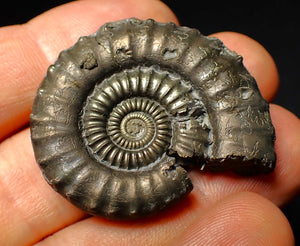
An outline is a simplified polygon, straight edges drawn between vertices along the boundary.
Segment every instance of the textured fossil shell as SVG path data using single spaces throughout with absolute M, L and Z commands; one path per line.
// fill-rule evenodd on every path
M 48 183 L 56 190 L 80 208 L 88 213 L 115 219 L 133 219 L 155 213 L 167 207 L 186 196 L 192 189 L 192 184 L 183 167 L 185 163 L 195 165 L 202 169 L 221 171 L 230 169 L 243 174 L 267 173 L 273 170 L 276 158 L 273 147 L 275 136 L 269 113 L 268 103 L 262 98 L 254 79 L 243 66 L 241 56 L 227 49 L 218 39 L 205 37 L 198 30 L 177 26 L 173 23 L 160 24 L 152 20 L 143 21 L 133 18 L 105 24 L 97 33 L 87 37 L 81 37 L 73 47 L 61 53 L 55 64 L 49 67 L 47 75 L 37 91 L 31 115 L 31 135 L 36 158 Z

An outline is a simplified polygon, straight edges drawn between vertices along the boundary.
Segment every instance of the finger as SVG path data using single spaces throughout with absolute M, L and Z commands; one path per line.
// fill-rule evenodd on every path
M 54 9 L 36 18 L 25 25 L 8 27 L 1 29 L 0 34 L 0 49 L 1 57 L 5 62 L 1 64 L 0 83 L 0 136 L 3 136 L 28 121 L 28 116 L 36 88 L 42 79 L 48 66 L 58 54 L 60 50 L 68 47 L 74 43 L 80 35 L 87 35 L 97 30 L 100 25 L 107 21 L 135 16 L 142 19 L 151 17 L 161 21 L 177 21 L 169 9 L 159 1 L 143 1 L 142 5 L 132 0 L 113 0 L 109 1 L 101 0 L 94 1 L 77 1 Z M 54 192 L 46 183 L 34 159 L 30 141 L 29 130 L 25 130 L 2 142 L 0 146 L 0 204 L 1 210 L 6 212 L 0 214 L 0 245 L 13 244 L 17 245 L 30 244 L 51 233 L 86 216 Z M 8 49 L 12 52 L 3 52 Z
M 290 227 L 286 219 L 277 207 L 265 199 L 252 193 L 235 194 L 219 202 L 206 210 L 194 213 L 189 212 L 183 216 L 179 216 L 171 220 L 155 222 L 127 224 L 115 222 L 110 222 L 97 218 L 89 218 L 72 225 L 56 233 L 50 237 L 40 242 L 37 246 L 64 245 L 121 245 L 229 245 L 242 245 L 247 242 L 250 245 L 293 245 L 293 235 Z
M 256 80 L 263 97 L 270 102 L 274 97 L 278 89 L 279 83 L 279 78 L 277 69 L 275 63 L 273 59 L 266 49 L 260 44 L 256 41 L 245 35 L 239 33 L 229 32 L 222 32 L 211 35 L 217 37 L 222 40 L 225 45 L 230 49 L 235 51 L 244 57 L 243 61 L 245 66 L 252 75 Z
M 277 155 L 277 160 L 275 169 L 273 173 L 266 175 L 262 175 L 250 177 L 240 177 L 242 176 L 227 173 L 221 174 L 206 172 L 198 172 L 193 170 L 190 174 L 194 187 L 194 191 L 198 194 L 196 195 L 203 198 L 203 207 L 210 206 L 217 201 L 230 194 L 239 191 L 252 191 L 260 194 L 266 197 L 278 205 L 282 205 L 288 201 L 299 191 L 300 183 L 299 177 L 300 173 L 300 120 L 290 112 L 279 106 L 275 105 L 271 105 L 270 111 L 276 134 L 275 150 Z
M 5 27 L 0 29 L 0 54 L 1 58 L 0 75 L 0 140 L 8 136 L 21 127 L 28 123 L 30 111 L 34 96 L 37 88 L 45 75 L 48 66 L 55 61 L 60 51 L 69 47 L 75 43 L 80 36 L 89 35 L 97 30 L 105 22 L 134 16 L 142 19 L 153 18 L 160 22 L 177 21 L 173 13 L 160 1 L 146 0 L 142 1 L 126 0 L 113 0 L 109 1 L 101 0 L 75 1 L 49 11 L 35 18 L 27 24 L 15 26 Z
M 253 193 L 241 193 L 234 194 L 219 202 L 199 218 L 193 225 L 186 229 L 181 240 L 178 239 L 174 245 L 237 245 L 294 245 L 294 239 L 292 230 L 287 220 L 279 209 L 271 202 Z
M 0 146 L 0 199 L 0 245 L 25 245 L 33 243 L 49 232 L 55 231 L 85 216 L 83 212 L 80 211 L 51 189 L 51 188 L 45 181 L 34 158 L 31 146 L 29 134 L 30 134 L 28 129 L 5 141 Z
M 66 246 L 73 245 L 99 245 L 103 246 L 108 245 L 141 245 L 145 246 L 150 245 L 173 245 L 172 242 L 176 236 L 189 226 L 199 217 L 200 209 L 199 211 L 198 201 L 190 196 L 188 198 L 168 210 L 161 213 L 156 217 L 152 217 L 148 219 L 131 222 L 123 222 L 111 221 L 101 218 L 93 217 L 80 221 L 61 230 L 40 242 L 36 246 L 51 245 L 58 245 L 62 244 Z
M 27 130 L 2 143 L 0 151 L 1 156 L 0 177 L 2 190 L 0 190 L 1 200 L 1 206 L 6 213 L 1 214 L 0 223 L 1 233 L 0 238 L 0 242 L 7 242 L 8 238 L 12 240 L 19 240 L 17 244 L 22 245 L 22 240 L 26 239 L 28 243 L 39 239 L 83 217 L 83 214 L 55 193 L 46 183 L 43 179 L 34 161 L 32 150 L 23 146 L 30 146 L 29 135 L 29 131 Z M 210 207 L 223 197 L 238 190 L 252 190 L 263 193 L 266 196 L 271 196 L 278 203 L 285 201 L 299 188 L 299 168 L 297 164 L 299 152 L 299 121 L 295 116 L 278 106 L 271 106 L 273 121 L 276 127 L 278 142 L 276 148 L 281 149 L 279 152 L 279 160 L 276 168 L 274 174 L 268 176 L 247 178 L 227 175 L 207 174 L 203 174 L 199 177 L 193 172 L 192 177 L 195 188 L 186 204 L 180 206 L 186 209 L 180 209 L 174 212 L 173 216 L 159 217 L 153 222 L 158 224 L 169 223 L 173 221 L 178 224 L 186 228 L 200 210 L 204 211 Z M 286 160 L 290 166 L 284 165 Z M 114 224 L 115 228 L 122 225 Z

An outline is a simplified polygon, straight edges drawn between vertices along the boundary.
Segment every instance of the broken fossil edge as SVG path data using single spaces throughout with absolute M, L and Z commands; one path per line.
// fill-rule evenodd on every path
M 154 214 L 170 206 L 185 197 L 192 189 L 192 184 L 183 167 L 188 164 L 213 171 L 231 170 L 246 175 L 271 172 L 275 168 L 276 156 L 274 150 L 275 133 L 270 117 L 268 103 L 262 98 L 254 78 L 248 72 L 242 62 L 242 57 L 226 48 L 220 40 L 203 36 L 198 30 L 169 23 L 158 23 L 151 19 L 145 21 L 134 18 L 104 24 L 95 34 L 81 38 L 73 47 L 61 52 L 56 62 L 50 66 L 46 76 L 38 89 L 32 109 L 30 121 L 32 142 L 36 159 L 48 183 L 58 192 L 78 207 L 87 213 L 112 219 L 136 219 Z

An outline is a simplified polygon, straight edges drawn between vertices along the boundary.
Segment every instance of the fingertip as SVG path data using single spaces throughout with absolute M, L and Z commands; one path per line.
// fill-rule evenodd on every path
M 299 128 L 300 120 L 295 114 L 294 114 L 288 110 L 279 105 L 274 104 L 270 104 L 270 111 L 273 123 L 277 125 L 278 130 L 281 130 L 281 128 L 286 128 L 287 132 L 290 128 L 290 131 L 296 131 L 298 134 L 300 131 L 300 126 Z M 299 141 L 300 141 L 300 140 L 298 137 Z
M 300 146 L 300 119 L 295 115 L 289 111 L 280 106 L 273 104 L 270 105 L 270 110 L 272 122 L 275 128 L 276 139 L 275 144 L 275 148 L 277 159 L 275 171 L 278 177 L 277 180 L 281 181 L 276 188 L 278 192 L 283 193 L 278 197 L 276 202 L 279 204 L 283 204 L 286 200 L 287 195 L 291 197 L 296 194 L 299 190 L 300 184 L 300 178 L 299 180 L 300 172 L 299 162 Z
M 279 77 L 276 65 L 273 59 L 267 50 L 259 43 L 253 39 L 243 34 L 234 32 L 222 32 L 211 35 L 218 38 L 230 49 L 234 51 L 243 56 L 244 60 L 243 61 L 245 66 L 250 73 L 256 80 L 263 97 L 270 102 L 275 96 L 279 86 Z
M 218 202 L 205 213 L 204 215 L 185 231 L 182 240 L 176 239 L 176 245 L 263 245 L 294 245 L 294 238 L 293 233 L 288 221 L 280 210 L 272 203 L 263 197 L 251 192 L 242 192 L 233 194 Z
M 278 162 L 291 163 L 285 167 L 292 167 L 296 168 L 298 166 L 295 164 L 299 161 L 297 157 L 300 152 L 300 119 L 295 115 L 291 112 L 284 108 L 278 105 L 270 104 L 270 111 L 273 124 L 275 128 L 276 138 L 275 146 L 278 158 Z

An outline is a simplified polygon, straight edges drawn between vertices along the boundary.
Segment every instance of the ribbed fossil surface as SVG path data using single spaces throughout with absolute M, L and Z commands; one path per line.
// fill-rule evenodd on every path
M 204 37 L 198 30 L 177 26 L 173 23 L 158 23 L 152 20 L 140 20 L 133 18 L 105 24 L 97 33 L 87 37 L 81 37 L 74 46 L 62 52 L 56 62 L 49 67 L 47 74 L 37 92 L 31 115 L 31 133 L 35 156 L 48 183 L 56 190 L 85 212 L 113 219 L 134 219 L 150 215 L 162 210 L 186 196 L 192 189 L 192 185 L 183 166 L 187 164 L 203 170 L 221 171 L 230 170 L 243 174 L 269 173 L 274 169 L 276 157 L 274 151 L 275 136 L 269 113 L 268 103 L 262 98 L 254 79 L 243 66 L 241 56 L 227 49 L 219 39 Z

